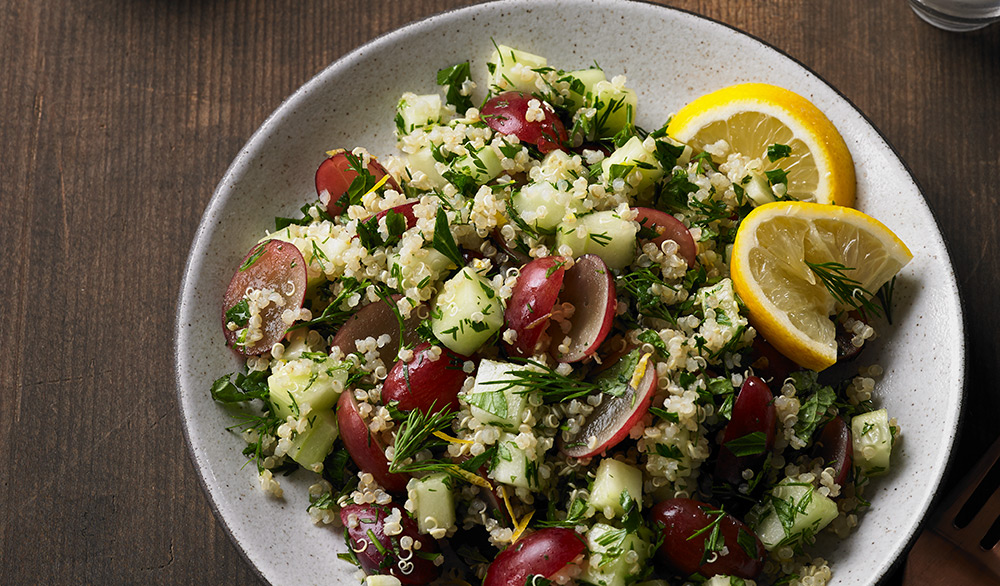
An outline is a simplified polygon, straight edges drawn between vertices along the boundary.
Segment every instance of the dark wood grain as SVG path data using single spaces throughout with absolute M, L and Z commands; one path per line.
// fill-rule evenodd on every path
M 198 220 L 219 178 L 254 128 L 298 86 L 350 49 L 408 22 L 470 2 L 458 0 L 376 0 L 334 1 L 8 0 L 0 10 L 0 244 L 0 352 L 0 447 L 6 456 L 0 471 L 0 582 L 7 584 L 254 583 L 259 580 L 214 518 L 184 446 L 170 359 L 174 313 L 182 267 Z M 968 316 L 969 378 L 965 421 L 948 484 L 952 484 L 998 432 L 994 420 L 1000 412 L 998 328 L 1000 177 L 1000 25 L 963 36 L 939 31 L 914 18 L 903 0 L 778 0 L 771 2 L 691 0 L 670 3 L 742 28 L 803 62 L 842 91 L 879 127 L 914 172 L 949 244 Z

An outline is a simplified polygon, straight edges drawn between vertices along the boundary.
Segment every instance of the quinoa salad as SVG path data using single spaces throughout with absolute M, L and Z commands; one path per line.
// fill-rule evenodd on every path
M 733 249 L 740 223 L 756 208 L 791 199 L 792 183 L 782 165 L 793 146 L 767 143 L 765 158 L 738 153 L 724 139 L 695 149 L 659 129 L 637 127 L 638 99 L 625 78 L 594 66 L 569 72 L 549 65 L 547 58 L 496 44 L 489 63 L 459 63 L 438 72 L 439 94 L 403 93 L 393 113 L 399 152 L 377 158 L 362 147 L 317 154 L 316 193 L 303 194 L 301 215 L 254 228 L 261 237 L 238 265 L 222 302 L 222 333 L 247 367 L 214 381 L 211 396 L 233 413 L 232 431 L 246 440 L 247 471 L 255 469 L 264 498 L 283 498 L 282 475 L 310 476 L 308 514 L 348 575 L 369 586 L 429 584 L 648 586 L 680 585 L 827 584 L 836 572 L 815 542 L 819 533 L 848 538 L 869 506 L 864 493 L 872 478 L 886 472 L 901 427 L 871 400 L 882 368 L 866 360 L 865 343 L 891 324 L 892 279 L 867 292 L 847 276 L 854 267 L 809 265 L 832 296 L 829 327 L 836 330 L 837 368 L 819 372 L 802 368 L 762 336 L 734 284 Z M 486 84 L 472 82 L 475 67 L 485 68 Z

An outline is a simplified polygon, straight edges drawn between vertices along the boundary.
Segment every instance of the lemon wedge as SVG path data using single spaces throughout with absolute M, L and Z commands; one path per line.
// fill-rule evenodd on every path
M 836 274 L 832 267 L 841 266 L 840 274 L 847 278 L 840 280 L 851 297 L 875 292 L 888 281 L 912 258 L 912 254 L 901 240 L 879 221 L 852 208 L 795 201 L 782 201 L 756 207 L 740 224 L 732 250 L 731 275 L 735 289 L 749 310 L 749 321 L 765 339 L 784 355 L 804 367 L 819 371 L 836 362 L 835 326 L 830 316 L 846 307 L 835 298 L 827 281 L 821 277 L 821 273 Z
M 677 140 L 688 144 L 697 151 L 702 151 L 724 139 L 731 151 L 760 161 L 760 174 L 781 169 L 787 173 L 786 193 L 794 199 L 819 203 L 853 206 L 856 184 L 853 160 L 844 140 L 827 117 L 807 99 L 789 90 L 768 84 L 748 83 L 727 87 L 698 98 L 681 109 L 669 122 L 667 133 Z

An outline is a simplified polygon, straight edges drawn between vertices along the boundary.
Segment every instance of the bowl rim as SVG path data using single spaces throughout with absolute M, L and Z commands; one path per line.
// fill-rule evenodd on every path
M 380 34 L 353 48 L 325 66 L 283 100 L 264 120 L 241 147 L 214 189 L 202 215 L 189 248 L 177 296 L 173 334 L 175 395 L 180 413 L 185 446 L 202 490 L 207 497 L 211 511 L 229 539 L 260 580 L 272 585 L 261 568 L 250 556 L 223 515 L 202 471 L 190 434 L 188 415 L 184 408 L 181 363 L 182 318 L 185 307 L 185 297 L 193 271 L 194 253 L 198 243 L 209 229 L 209 219 L 222 204 L 226 184 L 232 181 L 272 126 L 310 92 L 313 87 L 320 84 L 333 68 L 359 58 L 370 48 L 424 26 L 431 21 L 479 11 L 486 5 L 509 5 L 513 7 L 533 4 L 531 0 L 491 0 L 483 3 L 449 9 L 426 16 Z M 967 413 L 966 403 L 968 350 L 965 337 L 968 319 L 964 300 L 955 273 L 950 243 L 941 229 L 937 218 L 911 168 L 884 134 L 851 99 L 809 66 L 775 45 L 735 26 L 684 8 L 659 4 L 651 0 L 557 0 L 567 4 L 628 4 L 647 5 L 718 25 L 740 36 L 746 37 L 785 58 L 815 77 L 818 82 L 833 92 L 876 133 L 913 184 L 927 208 L 935 229 L 941 240 L 959 314 L 960 334 L 958 342 L 961 347 L 957 375 L 960 389 L 956 406 L 955 426 L 947 435 L 947 455 L 924 506 L 918 513 L 920 519 L 904 541 L 894 560 L 873 577 L 875 583 L 879 583 L 902 564 L 908 552 L 929 521 L 931 507 L 941 500 L 944 480 L 952 473 L 954 465 L 954 450 Z

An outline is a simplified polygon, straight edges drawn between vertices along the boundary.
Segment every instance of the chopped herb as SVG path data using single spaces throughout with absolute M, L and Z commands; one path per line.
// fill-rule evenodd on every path
M 434 235 L 433 236 L 433 248 L 442 254 L 458 267 L 465 265 L 460 251 L 457 246 L 451 233 L 447 214 L 443 208 L 439 207 L 437 212 Z
M 259 260 L 266 250 L 266 245 L 271 241 L 265 241 L 257 244 L 239 268 L 239 271 L 242 272 L 250 268 Z
M 762 454 L 766 451 L 766 436 L 764 432 L 759 431 L 755 431 L 725 443 L 725 447 L 729 449 L 735 456 L 740 457 L 757 455 Z
M 767 146 L 767 157 L 772 163 L 783 158 L 790 156 L 791 152 L 790 146 L 782 144 L 777 143 Z
M 439 70 L 437 74 L 437 84 L 447 86 L 446 97 L 446 102 L 451 105 L 455 106 L 456 110 L 459 114 L 463 114 L 469 109 L 473 107 L 471 97 L 462 93 L 463 86 L 466 81 L 470 80 L 470 62 L 464 62 Z
M 240 327 L 245 327 L 250 319 L 249 304 L 248 298 L 244 297 L 236 304 L 226 311 L 225 316 L 227 323 L 231 322 Z
M 771 186 L 783 183 L 787 185 L 787 174 L 783 169 L 778 168 L 770 171 L 765 171 L 765 174 Z

